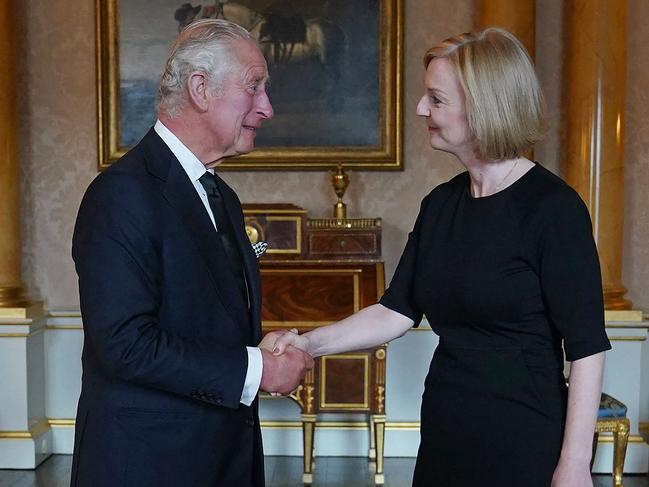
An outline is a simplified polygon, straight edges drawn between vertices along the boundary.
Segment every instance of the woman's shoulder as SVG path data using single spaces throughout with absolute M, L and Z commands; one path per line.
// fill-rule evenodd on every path
M 516 192 L 520 207 L 529 212 L 540 214 L 553 215 L 558 217 L 573 216 L 588 214 L 587 207 L 575 189 L 554 173 L 537 163 L 533 170 L 523 191 Z
M 450 196 L 461 193 L 469 185 L 469 175 L 468 171 L 464 171 L 449 180 L 438 185 L 431 190 L 424 198 L 423 203 L 429 203 L 435 201 L 444 201 Z
M 545 192 L 562 192 L 571 189 L 569 185 L 560 177 L 539 163 L 535 162 L 530 174 L 532 176 L 530 179 L 531 183 L 539 190 Z

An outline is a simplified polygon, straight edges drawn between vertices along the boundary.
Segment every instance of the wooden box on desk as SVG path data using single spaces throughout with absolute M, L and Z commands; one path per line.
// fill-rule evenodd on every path
M 381 257 L 381 218 L 362 218 L 346 219 L 324 218 L 307 220 L 308 255 L 312 258 L 363 259 Z
M 242 204 L 247 234 L 252 243 L 265 240 L 268 244 L 268 249 L 264 255 L 265 259 L 279 258 L 284 259 L 299 258 L 305 255 L 304 241 L 306 210 L 292 204 Z

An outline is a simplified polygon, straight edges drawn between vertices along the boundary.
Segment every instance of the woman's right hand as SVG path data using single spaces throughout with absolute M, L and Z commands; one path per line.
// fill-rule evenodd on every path
M 289 345 L 298 348 L 311 355 L 309 351 L 309 347 L 310 343 L 307 335 L 299 335 L 296 329 L 288 331 L 276 339 L 272 353 L 275 355 L 282 355 Z

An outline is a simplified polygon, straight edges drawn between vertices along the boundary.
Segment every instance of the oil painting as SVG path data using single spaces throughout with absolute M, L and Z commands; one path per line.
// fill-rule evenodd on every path
M 170 0 L 144 1 L 98 0 L 98 50 L 100 167 L 105 167 L 138 142 L 155 122 L 155 99 L 158 80 L 173 39 L 182 28 L 199 19 L 218 18 L 233 21 L 247 29 L 258 42 L 267 61 L 270 78 L 268 89 L 276 116 L 264 124 L 256 139 L 257 150 L 250 154 L 229 160 L 222 166 L 233 169 L 315 169 L 332 167 L 339 163 L 349 167 L 365 167 L 369 169 L 401 169 L 401 153 L 401 1 L 359 0 L 246 0 L 187 3 Z

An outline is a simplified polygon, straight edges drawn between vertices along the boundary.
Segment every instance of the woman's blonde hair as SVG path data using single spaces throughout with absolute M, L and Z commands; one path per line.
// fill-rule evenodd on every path
M 468 123 L 477 143 L 475 149 L 479 157 L 496 160 L 518 157 L 543 137 L 545 129 L 545 110 L 543 96 L 531 59 L 521 42 L 512 34 L 502 29 L 492 27 L 479 32 L 454 36 L 429 49 L 424 56 L 425 69 L 433 59 L 444 58 L 451 62 L 464 90 Z

